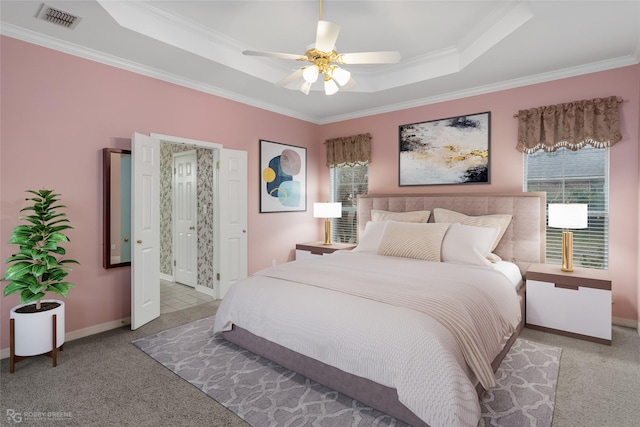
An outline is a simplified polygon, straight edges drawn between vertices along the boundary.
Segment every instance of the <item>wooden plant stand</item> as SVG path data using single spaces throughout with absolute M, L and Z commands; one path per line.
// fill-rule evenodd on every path
M 44 355 L 52 358 L 53 367 L 57 367 L 57 350 L 56 346 L 57 340 L 57 315 L 53 313 L 52 320 L 52 350 L 43 354 L 30 356 L 21 356 L 15 355 L 15 319 L 11 318 L 10 321 L 10 373 L 14 373 L 15 369 L 15 364 L 30 357 Z M 63 352 L 64 343 L 58 348 Z

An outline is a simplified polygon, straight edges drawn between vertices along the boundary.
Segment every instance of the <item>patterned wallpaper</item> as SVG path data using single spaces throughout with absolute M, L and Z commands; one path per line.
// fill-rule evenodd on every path
M 161 164 L 160 187 L 160 272 L 173 277 L 172 226 L 172 187 L 173 153 L 196 149 L 198 174 L 197 185 L 198 213 L 197 223 L 198 249 L 198 285 L 213 288 L 215 283 L 214 276 L 214 229 L 215 220 L 214 203 L 215 186 L 214 179 L 214 154 L 212 149 L 179 144 L 162 143 L 160 147 Z

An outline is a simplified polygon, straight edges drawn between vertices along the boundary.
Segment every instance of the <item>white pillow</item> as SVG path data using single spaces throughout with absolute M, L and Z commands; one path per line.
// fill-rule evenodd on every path
M 384 230 L 387 224 L 387 221 L 376 222 L 368 221 L 365 226 L 362 236 L 359 236 L 359 241 L 357 246 L 352 251 L 356 251 L 372 253 L 376 254 L 381 241 Z
M 449 228 L 442 243 L 442 261 L 446 262 L 467 264 L 485 266 L 490 266 L 491 262 L 486 257 L 490 255 L 491 247 L 500 231 L 499 227 L 481 227 L 465 225 L 458 223 L 452 223 Z
M 393 212 L 381 210 L 371 209 L 371 215 L 372 221 L 383 221 L 390 220 L 402 222 L 427 222 L 429 218 L 431 211 L 420 211 L 398 212 Z
M 504 260 L 498 255 L 494 253 L 490 253 L 486 258 L 492 263 L 498 263 Z
M 512 218 L 512 215 L 506 214 L 495 214 L 479 216 L 470 216 L 457 212 L 440 208 L 435 208 L 433 212 L 434 214 L 434 221 L 437 223 L 445 222 L 452 223 L 459 223 L 463 225 L 468 225 L 486 227 L 498 227 L 500 230 L 498 235 L 492 245 L 491 250 L 492 251 L 497 247 L 509 224 Z
M 438 224 L 432 223 L 416 223 L 388 221 L 384 231 L 380 245 L 377 252 L 379 255 L 410 258 L 438 262 L 441 260 L 441 250 L 442 242 L 449 225 L 442 223 Z

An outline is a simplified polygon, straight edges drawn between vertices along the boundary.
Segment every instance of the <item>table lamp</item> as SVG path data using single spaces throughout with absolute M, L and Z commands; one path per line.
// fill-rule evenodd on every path
M 314 203 L 314 209 L 313 214 L 315 218 L 325 218 L 324 229 L 324 245 L 332 245 L 331 236 L 331 218 L 340 218 L 342 215 L 342 206 L 341 202 L 328 202 L 324 203 Z
M 568 229 L 583 229 L 588 227 L 588 204 L 579 204 L 565 203 L 563 204 L 549 204 L 548 219 L 548 223 L 549 227 L 558 228 L 562 228 L 562 262 L 561 271 L 572 272 L 573 268 L 572 260 L 573 256 L 573 233 Z

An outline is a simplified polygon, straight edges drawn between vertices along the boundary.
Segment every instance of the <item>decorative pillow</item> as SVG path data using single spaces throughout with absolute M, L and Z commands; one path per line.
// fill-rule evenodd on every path
M 371 215 L 372 221 L 382 221 L 391 220 L 401 222 L 406 222 L 423 223 L 428 221 L 431 211 L 420 211 L 398 212 L 393 212 L 381 210 L 371 209 Z
M 449 228 L 442 243 L 442 261 L 446 262 L 467 264 L 485 266 L 490 266 L 491 262 L 486 257 L 490 255 L 491 247 L 500 231 L 499 227 L 481 227 L 465 225 L 458 223 L 452 223 Z
M 368 221 L 365 226 L 365 228 L 362 236 L 359 236 L 359 241 L 357 246 L 352 251 L 356 251 L 372 253 L 376 254 L 381 241 L 384 230 L 387 224 L 387 221 L 376 222 Z
M 432 223 L 415 223 L 388 221 L 384 231 L 380 245 L 377 253 L 380 255 L 411 258 L 437 262 L 441 261 L 441 250 L 442 242 L 449 225 L 442 223 L 438 224 Z
M 491 252 L 496 248 L 505 232 L 512 218 L 512 215 L 504 214 L 495 214 L 479 216 L 470 216 L 457 212 L 440 208 L 435 208 L 433 212 L 434 214 L 434 221 L 437 223 L 459 223 L 463 225 L 468 225 L 486 227 L 498 227 L 500 231 L 491 248 Z

